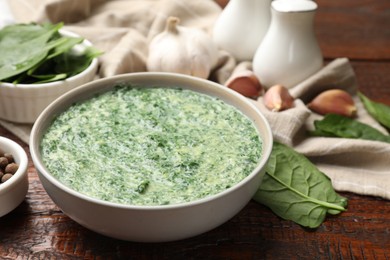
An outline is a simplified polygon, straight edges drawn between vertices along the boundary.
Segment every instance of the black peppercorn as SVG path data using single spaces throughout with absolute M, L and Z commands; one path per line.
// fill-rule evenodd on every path
M 0 157 L 0 168 L 5 169 L 5 168 L 8 164 L 9 162 L 7 158 L 5 157 Z
M 15 163 L 12 163 L 8 164 L 5 168 L 5 173 L 9 173 L 13 174 L 16 173 L 17 169 L 18 171 L 18 165 Z
M 1 179 L 2 184 L 3 183 L 10 179 L 13 175 L 14 174 L 7 173 L 3 175 Z
M 16 172 L 17 171 L 19 166 L 14 161 L 13 155 L 9 153 L 6 153 L 0 152 L 0 184 L 5 182 L 11 178 Z
M 4 153 L 4 155 L 2 155 L 8 159 L 8 163 L 10 163 L 14 162 L 14 159 L 12 154 L 8 153 Z

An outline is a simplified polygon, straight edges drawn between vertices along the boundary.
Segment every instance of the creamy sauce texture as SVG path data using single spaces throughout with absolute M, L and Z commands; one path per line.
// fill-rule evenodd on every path
M 86 101 L 75 104 L 56 118 L 43 137 L 41 144 L 41 151 L 44 164 L 52 175 L 65 185 L 79 192 L 95 198 L 116 203 L 136 205 L 159 205 L 174 204 L 196 200 L 218 193 L 238 183 L 253 171 L 261 156 L 262 142 L 256 129 L 251 121 L 235 108 L 217 99 L 190 90 L 169 88 L 145 88 L 134 86 L 118 86 L 113 90 L 94 97 Z

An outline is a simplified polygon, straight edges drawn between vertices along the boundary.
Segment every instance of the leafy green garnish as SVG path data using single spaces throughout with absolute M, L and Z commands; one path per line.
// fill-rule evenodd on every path
M 142 182 L 137 186 L 136 191 L 137 192 L 141 194 L 143 194 L 146 190 L 149 185 L 150 181 L 148 180 L 146 180 Z
M 339 115 L 335 114 L 328 114 L 321 120 L 317 120 L 314 122 L 315 130 L 310 132 L 312 135 L 317 136 L 335 137 L 348 138 L 359 139 L 372 140 L 386 142 L 390 143 L 390 136 L 386 135 L 382 133 L 376 129 L 366 124 L 360 122 L 354 119 Z
M 64 79 L 75 75 L 86 69 L 94 58 L 99 56 L 102 53 L 91 47 L 87 47 L 81 52 L 74 51 L 74 47 L 83 41 L 83 38 L 68 37 L 62 36 L 59 32 L 63 25 L 62 23 L 40 25 L 32 23 L 30 24 L 17 24 L 4 27 L 0 32 L 0 81 L 6 82 L 19 83 L 37 83 L 50 82 Z
M 298 153 L 288 146 L 275 142 L 274 143 L 273 149 L 268 163 L 266 167 L 266 173 L 260 186 L 253 199 L 258 202 L 263 204 L 268 207 L 276 214 L 284 219 L 291 220 L 305 227 L 316 228 L 323 222 L 326 217 L 327 213 L 334 215 L 344 211 L 347 204 L 347 199 L 337 194 L 334 190 L 329 178 L 316 168 L 305 156 Z
M 370 99 L 360 92 L 357 93 L 359 97 L 363 103 L 366 109 L 371 116 L 388 129 L 390 129 L 390 107 L 384 104 L 376 102 Z

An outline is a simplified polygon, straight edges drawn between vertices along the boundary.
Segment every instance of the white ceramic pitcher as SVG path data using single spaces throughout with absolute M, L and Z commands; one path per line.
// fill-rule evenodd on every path
M 314 1 L 306 0 L 274 0 L 271 5 L 271 23 L 269 29 L 263 39 L 254 56 L 253 63 L 253 69 L 263 86 L 266 88 L 276 84 L 281 84 L 288 88 L 291 88 L 317 71 L 323 66 L 323 58 L 314 31 L 314 17 L 317 9 L 317 5 Z
M 229 52 L 238 61 L 251 61 L 269 26 L 271 17 L 270 10 L 271 0 L 230 0 L 216 21 L 213 30 L 213 40 L 220 48 Z

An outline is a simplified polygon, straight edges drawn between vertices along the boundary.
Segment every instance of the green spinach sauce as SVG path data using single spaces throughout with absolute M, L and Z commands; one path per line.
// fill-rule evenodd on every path
M 44 164 L 54 177 L 67 186 L 79 192 L 95 198 L 116 203 L 136 205 L 159 205 L 174 204 L 196 200 L 218 193 L 238 183 L 253 171 L 261 156 L 262 142 L 256 129 L 251 121 L 235 108 L 215 98 L 189 90 L 169 88 L 145 88 L 134 86 L 119 86 L 114 89 L 83 102 L 76 103 L 56 118 L 43 137 L 41 144 L 41 151 Z

